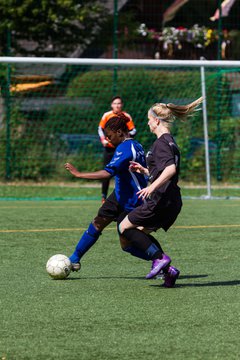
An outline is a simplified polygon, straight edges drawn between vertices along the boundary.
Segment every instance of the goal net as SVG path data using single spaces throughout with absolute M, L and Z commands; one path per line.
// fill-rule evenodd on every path
M 111 97 L 119 95 L 124 99 L 124 108 L 132 117 L 137 130 L 136 138 L 147 150 L 155 138 L 149 131 L 147 124 L 147 111 L 152 104 L 158 102 L 181 104 L 186 104 L 203 95 L 204 99 L 203 109 L 185 122 L 176 121 L 172 128 L 172 132 L 181 150 L 182 157 L 181 170 L 181 183 L 188 188 L 191 196 L 191 187 L 204 187 L 200 193 L 211 196 L 213 188 L 238 188 L 240 175 L 240 61 L 184 61 L 152 60 L 129 60 L 30 58 L 7 58 L 1 57 L 0 62 L 1 93 L 0 104 L 0 179 L 15 180 L 29 179 L 36 180 L 52 180 L 65 181 L 70 179 L 63 166 L 66 161 L 71 162 L 83 171 L 102 169 L 103 148 L 97 134 L 98 124 L 104 112 L 110 110 Z

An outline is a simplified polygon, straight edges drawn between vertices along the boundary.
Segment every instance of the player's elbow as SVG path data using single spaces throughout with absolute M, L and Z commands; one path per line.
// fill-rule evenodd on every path
M 133 137 L 136 135 L 137 131 L 134 127 L 130 132 L 129 130 L 129 134 L 132 138 Z
M 169 168 L 169 173 L 170 177 L 174 176 L 176 174 L 177 170 L 176 171 L 176 166 L 173 164 L 174 165 L 170 165 Z

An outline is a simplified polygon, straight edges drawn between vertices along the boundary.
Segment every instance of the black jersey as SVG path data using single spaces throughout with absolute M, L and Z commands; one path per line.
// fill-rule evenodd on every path
M 176 174 L 162 186 L 155 190 L 144 202 L 144 203 L 133 210 L 128 215 L 129 221 L 133 224 L 145 227 L 153 231 L 155 231 L 162 227 L 166 232 L 175 221 L 181 210 L 182 204 L 180 189 L 177 184 L 180 165 L 180 152 L 171 134 L 164 134 L 155 141 L 147 155 L 147 163 L 149 171 L 150 181 L 151 183 L 158 178 L 166 167 L 175 164 L 176 166 Z
M 160 187 L 156 190 L 155 195 L 159 194 L 168 193 L 172 190 L 178 188 L 177 184 L 178 182 L 178 178 L 180 167 L 180 152 L 176 143 L 174 139 L 171 134 L 165 133 L 158 138 L 153 144 L 150 150 L 147 154 L 146 159 L 147 157 L 147 164 L 149 172 L 149 180 L 152 184 L 161 174 L 166 167 L 175 164 L 176 168 L 176 174 L 168 181 L 164 185 Z

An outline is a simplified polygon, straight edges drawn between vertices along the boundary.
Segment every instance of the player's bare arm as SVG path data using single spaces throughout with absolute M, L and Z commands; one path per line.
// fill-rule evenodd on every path
M 70 163 L 66 163 L 64 166 L 66 170 L 67 170 L 73 175 L 78 178 L 94 180 L 98 180 L 110 178 L 111 176 L 108 172 L 104 170 L 100 170 L 95 172 L 80 172 Z
M 150 194 L 158 188 L 162 186 L 176 174 L 176 168 L 175 164 L 173 164 L 166 167 L 161 174 L 152 184 L 136 193 L 138 194 L 138 196 L 144 199 L 148 197 L 149 197 Z

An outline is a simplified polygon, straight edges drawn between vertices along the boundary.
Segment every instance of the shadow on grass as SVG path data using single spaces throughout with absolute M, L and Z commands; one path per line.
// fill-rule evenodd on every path
M 98 280 L 96 279 L 101 280 L 108 279 L 106 280 L 117 279 L 121 279 L 143 280 L 147 280 L 143 277 L 136 277 L 118 276 L 82 276 L 80 277 L 69 277 L 63 280 Z
M 199 278 L 204 278 L 209 276 L 206 274 L 199 275 L 201 274 L 197 275 L 180 275 L 180 278 L 178 279 L 184 279 Z
M 106 280 L 115 279 L 138 280 L 142 280 L 146 281 L 145 277 L 144 276 L 140 277 L 126 276 L 80 276 L 76 277 L 69 277 L 64 280 L 95 280 L 100 279 L 98 280 L 103 280 L 108 279 Z M 206 274 L 201 274 L 197 275 L 197 274 L 195 275 L 188 275 L 180 276 L 179 280 L 183 279 L 200 278 L 208 277 L 208 275 Z M 148 280 L 148 282 L 155 281 L 159 279 L 154 279 L 152 280 Z
M 231 281 L 218 281 L 214 282 L 198 283 L 190 283 L 182 284 L 178 282 L 176 283 L 174 287 L 176 290 L 176 288 L 195 287 L 206 287 L 225 286 L 231 286 L 240 285 L 240 280 L 233 280 Z M 149 286 L 156 287 L 158 287 L 162 288 L 162 284 L 153 284 Z M 181 279 L 182 278 L 178 279 L 181 280 Z
M 192 286 L 197 287 L 203 287 L 220 286 L 229 286 L 240 285 L 240 280 L 233 280 L 231 281 L 219 281 L 213 282 L 190 284 L 178 284 L 175 286 L 180 287 L 188 287 Z

